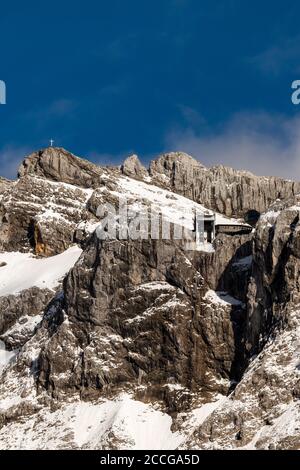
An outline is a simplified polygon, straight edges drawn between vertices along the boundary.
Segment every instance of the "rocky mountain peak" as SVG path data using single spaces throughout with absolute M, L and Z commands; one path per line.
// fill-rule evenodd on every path
M 169 152 L 161 155 L 156 159 L 151 161 L 150 166 L 150 176 L 158 176 L 163 175 L 169 178 L 175 178 L 178 173 L 182 174 L 191 175 L 200 170 L 205 168 L 202 164 L 193 157 L 183 152 Z
M 126 159 L 121 167 L 121 170 L 124 175 L 138 179 L 142 179 L 146 176 L 148 176 L 148 172 L 146 168 L 143 166 L 139 159 L 137 155 L 133 154 L 127 158 Z
M 86 188 L 93 187 L 99 185 L 99 181 L 103 171 L 100 167 L 87 160 L 77 157 L 63 148 L 49 147 L 33 153 L 24 159 L 19 169 L 18 176 L 22 177 L 26 175 L 37 176 L 51 180 L 72 184 Z
M 254 210 L 260 213 L 264 212 L 276 199 L 283 199 L 294 196 L 300 192 L 300 183 L 276 177 L 257 176 L 247 171 L 239 170 L 221 165 L 217 165 L 210 168 L 206 167 L 189 155 L 181 152 L 174 152 L 161 155 L 158 159 L 152 161 L 150 165 L 150 174 L 155 184 L 160 185 L 186 197 L 228 216 L 247 218 L 248 212 Z

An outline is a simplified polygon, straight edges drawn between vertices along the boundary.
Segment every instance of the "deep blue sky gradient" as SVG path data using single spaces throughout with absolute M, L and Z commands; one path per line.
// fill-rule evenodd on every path
M 300 44 L 299 17 L 300 7 L 298 1 L 219 0 L 114 0 L 56 1 L 45 1 L 0 2 L 0 42 L 1 48 L 0 79 L 5 81 L 7 86 L 7 104 L 0 107 L 0 174 L 12 175 L 18 159 L 25 153 L 47 146 L 51 136 L 57 145 L 99 162 L 115 163 L 131 152 L 138 153 L 144 161 L 168 148 L 171 143 L 167 135 L 189 132 L 196 136 L 211 137 L 239 113 L 254 115 L 260 112 L 292 119 L 300 113 L 300 109 L 292 105 L 290 87 L 293 80 L 300 78 Z

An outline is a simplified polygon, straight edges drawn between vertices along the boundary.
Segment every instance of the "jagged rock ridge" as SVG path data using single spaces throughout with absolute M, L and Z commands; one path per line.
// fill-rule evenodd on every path
M 161 156 L 146 170 L 135 155 L 125 161 L 122 167 L 102 168 L 80 159 L 62 149 L 51 148 L 28 156 L 21 166 L 18 181 L 1 184 L 1 214 L 0 241 L 2 251 L 31 251 L 46 261 L 53 255 L 63 256 L 72 245 L 79 244 L 83 252 L 75 247 L 74 257 L 65 266 L 66 277 L 52 280 L 52 284 L 19 291 L 15 285 L 9 294 L 0 281 L 0 339 L 12 352 L 0 352 L 0 448 L 31 448 L 131 448 L 144 446 L 134 431 L 134 424 L 124 428 L 123 419 L 111 418 L 117 412 L 124 417 L 123 406 L 128 406 L 133 416 L 141 409 L 149 426 L 151 422 L 152 405 L 160 406 L 159 422 L 170 443 L 156 441 L 153 445 L 163 448 L 235 448 L 298 448 L 299 400 L 298 349 L 299 327 L 299 213 L 298 184 L 276 178 L 262 178 L 222 167 L 206 168 L 186 154 L 174 153 Z M 262 215 L 253 233 L 246 235 L 217 235 L 213 249 L 201 252 L 186 250 L 181 240 L 100 240 L 96 235 L 98 204 L 106 202 L 115 203 L 119 194 L 125 194 L 135 203 L 156 201 L 179 224 L 178 210 L 191 211 L 195 200 L 226 215 L 244 216 L 248 210 L 263 211 L 271 204 L 270 210 Z M 287 432 L 282 425 L 292 412 L 293 416 Z M 7 266 L 3 262 L 0 271 L 11 269 L 10 260 Z M 176 193 L 185 194 L 189 199 L 180 198 Z M 56 436 L 49 430 L 55 425 Z M 90 423 L 89 430 L 84 428 L 86 421 Z M 96 424 L 91 413 L 100 420 Z M 47 439 L 40 440 L 41 432 Z

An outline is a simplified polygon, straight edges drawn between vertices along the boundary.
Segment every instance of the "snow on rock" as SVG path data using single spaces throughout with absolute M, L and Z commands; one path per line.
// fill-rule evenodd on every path
M 195 215 L 215 215 L 215 225 L 244 225 L 250 227 L 242 221 L 227 217 L 208 209 L 192 200 L 183 196 L 154 185 L 127 177 L 123 176 L 110 179 L 110 184 L 104 185 L 96 190 L 96 198 L 100 204 L 104 204 L 107 200 L 112 204 L 111 195 L 115 204 L 116 216 L 115 214 L 116 225 L 118 225 L 118 203 L 115 198 L 127 203 L 127 210 L 132 212 L 132 216 L 139 213 L 146 208 L 151 207 L 151 217 L 158 217 L 162 215 L 165 222 L 182 227 L 187 230 L 182 235 L 185 240 L 185 249 L 188 251 L 198 251 L 210 253 L 214 252 L 213 244 L 207 242 L 201 243 L 195 241 L 191 235 L 195 228 Z M 100 221 L 88 220 L 83 220 L 77 226 L 77 228 L 88 234 L 92 233 L 100 226 Z M 169 234 L 167 228 L 165 233 Z M 150 233 L 150 223 L 148 228 Z
M 204 296 L 204 300 L 207 300 L 213 304 L 217 304 L 225 306 L 232 305 L 237 306 L 241 306 L 242 302 L 239 300 L 229 295 L 225 292 L 217 292 L 212 290 L 208 290 Z
M 121 448 L 146 450 L 151 449 L 158 450 L 162 449 L 166 450 L 176 448 L 181 438 L 180 433 L 172 433 L 171 428 L 172 420 L 170 416 L 155 409 L 150 405 L 134 400 L 126 394 L 122 394 L 118 399 L 112 402 L 107 400 L 102 404 L 97 406 L 83 403 L 76 409 L 75 428 L 75 441 L 80 447 L 84 445 L 94 448 L 99 446 L 99 441 L 104 444 L 110 434 L 113 434 L 124 443 Z
M 52 219 L 62 219 L 68 223 L 72 223 L 72 219 L 74 215 L 82 210 L 92 196 L 94 189 L 84 189 L 70 184 L 59 182 L 55 182 L 47 180 L 47 185 L 51 188 L 53 193 L 47 201 L 45 206 L 41 207 L 41 212 L 36 216 L 36 220 L 40 221 Z M 62 190 L 65 195 L 64 204 L 62 204 L 59 195 Z M 35 179 L 41 181 L 38 177 Z M 71 220 L 67 220 L 69 216 Z M 44 180 L 42 180 L 43 184 Z
M 184 299 L 178 298 L 175 293 L 172 298 L 163 303 L 159 307 L 158 305 L 152 306 L 146 309 L 142 314 L 135 316 L 136 317 L 126 319 L 125 322 L 127 324 L 137 323 L 141 322 L 147 318 L 169 309 L 173 309 L 177 307 L 183 307 L 188 306 L 186 300 Z M 175 290 L 171 285 L 169 291 L 170 292 L 172 292 L 172 290 Z M 177 289 L 178 292 L 180 290 L 178 289 Z
M 156 210 L 161 211 L 162 215 L 166 217 L 171 222 L 185 227 L 191 230 L 194 228 L 194 215 L 196 210 L 203 213 L 213 215 L 213 211 L 207 209 L 202 205 L 195 202 L 185 197 L 143 182 L 135 180 L 126 177 L 122 177 L 117 180 L 118 190 L 111 192 L 119 197 L 123 197 L 127 196 L 130 199 L 137 199 L 140 201 L 146 200 L 150 202 Z M 216 224 L 222 224 L 235 225 L 241 223 L 237 220 L 226 217 L 220 214 L 216 213 Z
M 4 342 L 0 340 L 0 375 L 2 371 L 9 363 L 11 363 L 16 355 L 17 354 L 13 351 L 6 351 Z
M 185 250 L 190 251 L 197 251 L 213 253 L 214 249 L 212 244 L 207 242 L 203 243 L 197 242 L 191 238 L 191 233 L 195 228 L 195 215 L 200 216 L 201 214 L 211 216 L 215 215 L 215 221 L 216 225 L 224 224 L 227 225 L 248 225 L 238 220 L 227 217 L 208 209 L 202 205 L 197 203 L 190 199 L 180 195 L 153 185 L 126 177 L 120 177 L 115 179 L 113 189 L 104 186 L 98 190 L 103 194 L 108 192 L 113 196 L 119 198 L 122 203 L 126 200 L 128 207 L 134 212 L 138 214 L 143 209 L 148 208 L 151 204 L 151 217 L 162 215 L 164 221 L 184 228 L 186 232 L 182 234 L 186 242 Z M 95 229 L 95 224 L 84 229 L 91 231 Z M 116 211 L 119 207 L 115 207 Z
M 192 413 L 193 425 L 195 426 L 199 426 L 220 406 L 226 401 L 226 397 L 221 395 L 219 395 L 216 399 L 215 401 L 210 402 L 206 403 L 199 407 L 193 410 Z
M 135 400 L 124 393 L 113 400 L 105 400 L 101 403 L 84 402 L 80 401 L 65 405 L 56 411 L 52 412 L 44 410 L 28 418 L 25 422 L 9 423 L 0 429 L 1 448 L 8 449 L 53 449 L 64 448 L 107 449 L 114 443 L 118 442 L 118 449 L 134 450 L 138 449 L 147 450 L 165 450 L 176 449 L 183 439 L 179 432 L 171 432 L 172 418 L 168 415 L 150 405 Z
M 7 344 L 13 345 L 13 347 L 20 343 L 25 343 L 27 339 L 34 335 L 35 330 L 41 321 L 42 319 L 42 315 L 37 315 L 31 316 L 25 315 L 19 318 L 18 321 L 2 334 L 2 338 L 5 342 Z
M 300 449 L 299 433 L 300 423 L 299 386 L 300 371 L 299 367 L 300 349 L 300 310 L 289 311 L 289 325 L 283 330 L 278 329 L 276 337 L 270 337 L 264 349 L 253 360 L 232 394 L 214 410 L 184 444 L 185 448 L 218 449 L 229 449 L 237 447 L 241 449 Z M 242 440 L 235 439 L 239 431 L 241 434 Z M 209 432 L 211 428 L 213 432 L 211 436 Z
M 0 263 L 4 263 L 0 270 L 0 296 L 14 295 L 19 293 L 23 290 L 28 289 L 35 286 L 41 288 L 54 289 L 60 281 L 73 266 L 81 255 L 82 251 L 78 246 L 73 246 L 61 254 L 47 258 L 35 258 L 31 253 L 10 252 L 0 253 Z
M 203 424 L 211 415 L 211 414 L 225 403 L 227 399 L 227 397 L 223 395 L 219 394 L 212 398 L 213 400 L 202 404 L 199 406 L 188 412 L 187 416 L 184 416 L 184 413 L 178 415 L 178 420 L 185 418 L 184 422 L 180 430 L 182 435 L 182 439 L 179 445 L 179 448 L 184 448 L 186 439 L 191 436 L 193 431 Z
M 137 287 L 138 291 L 139 289 L 147 291 L 151 290 L 168 291 L 175 291 L 176 289 L 175 287 L 164 281 L 151 281 L 153 282 L 149 282 L 142 284 L 141 284 Z
M 76 185 L 63 182 L 57 182 L 49 180 L 47 180 L 47 183 L 53 187 L 59 189 L 64 188 L 67 190 L 72 191 L 76 190 L 81 192 L 81 193 L 85 195 L 86 203 L 92 195 L 94 191 L 94 189 L 90 188 L 83 188 L 79 186 L 76 186 Z M 79 204 L 78 201 L 73 201 L 74 205 L 75 203 Z
M 78 224 L 77 229 L 80 230 L 81 230 L 89 234 L 93 233 L 99 226 L 99 221 L 95 222 L 89 221 L 82 221 Z
M 270 210 L 263 214 L 262 214 L 259 221 L 264 225 L 270 227 L 274 225 L 278 216 L 279 216 L 281 212 L 280 210 L 278 211 Z

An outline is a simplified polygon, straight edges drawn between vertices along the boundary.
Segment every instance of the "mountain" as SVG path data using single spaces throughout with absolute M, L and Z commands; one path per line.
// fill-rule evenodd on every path
M 300 252 L 299 235 L 300 183 L 273 177 L 263 177 L 221 166 L 207 168 L 187 154 L 177 152 L 161 155 L 146 169 L 134 154 L 119 167 L 101 167 L 59 148 L 50 147 L 24 158 L 16 181 L 0 180 L 0 449 L 232 449 L 296 449 L 300 447 L 300 396 L 299 355 L 300 327 L 299 288 Z M 116 207 L 124 198 L 136 213 L 129 216 L 133 227 L 145 221 L 142 215 L 151 207 L 152 215 L 160 214 L 172 227 L 167 237 L 120 237 L 123 226 L 120 214 L 115 214 L 113 220 L 117 235 L 114 239 L 99 236 L 99 222 L 107 214 L 98 208 Z M 218 230 L 215 239 L 199 246 L 175 235 L 179 229 L 193 230 L 197 211 L 212 217 Z

